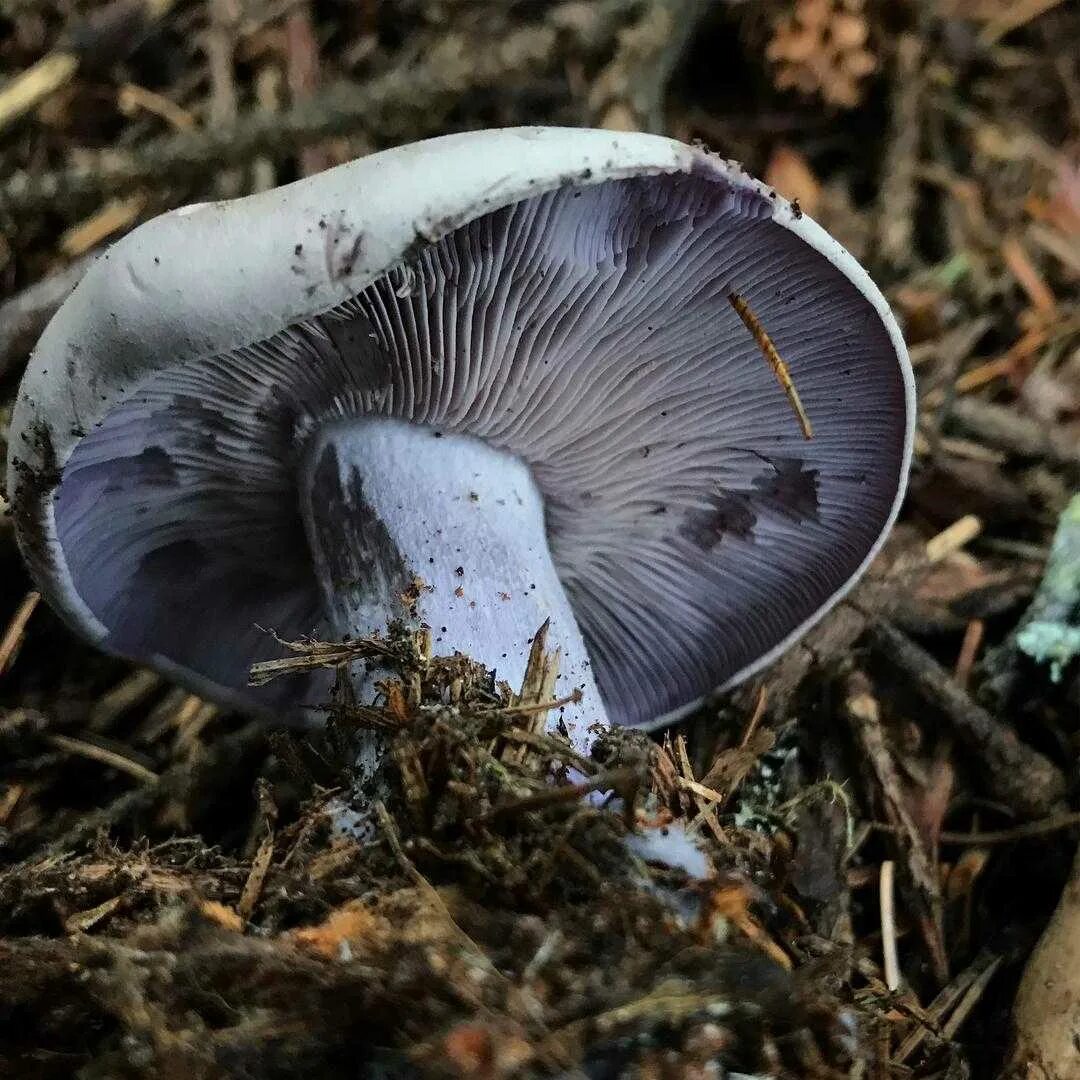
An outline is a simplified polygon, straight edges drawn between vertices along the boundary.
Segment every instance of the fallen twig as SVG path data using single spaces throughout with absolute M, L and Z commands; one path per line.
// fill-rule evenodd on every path
M 600 773 L 578 784 L 551 787 L 530 796 L 497 806 L 469 820 L 473 823 L 485 823 L 494 819 L 543 809 L 558 804 L 574 802 L 584 795 L 596 791 L 610 791 L 623 792 L 641 783 L 642 777 L 640 770 L 626 767 Z
M 249 686 L 262 686 L 279 677 L 322 668 L 341 668 L 359 660 L 378 659 L 410 660 L 416 657 L 405 655 L 406 648 L 399 642 L 377 637 L 372 637 L 343 642 L 322 642 L 311 639 L 292 641 L 284 640 L 272 634 L 276 641 L 295 655 L 256 663 L 249 669 Z
M 883 964 L 885 984 L 892 993 L 900 988 L 900 974 L 897 945 L 897 937 L 894 906 L 894 877 L 895 863 L 891 860 L 885 860 L 881 866 L 879 882 L 880 906 L 880 921 L 882 936 Z
M 919 693 L 946 716 L 959 736 L 975 751 L 975 763 L 992 793 L 1023 818 L 1042 818 L 1055 811 L 1062 803 L 1066 788 L 1064 774 L 1047 757 L 1023 743 L 1011 729 L 974 702 L 967 693 L 931 655 L 895 627 L 882 623 L 873 627 L 870 634 L 872 646 L 905 674 Z
M 9 623 L 0 642 L 0 674 L 5 673 L 24 639 L 26 627 L 41 598 L 39 592 L 32 591 L 27 594 Z
M 156 785 L 159 780 L 158 774 L 140 763 L 118 752 L 94 743 L 58 734 L 49 734 L 44 737 L 51 745 L 65 752 L 78 755 L 124 772 L 145 784 Z
M 1075 468 L 1080 466 L 1080 446 L 1064 432 L 1021 414 L 1015 406 L 1004 406 L 969 397 L 959 397 L 953 402 L 949 411 L 949 419 L 981 441 L 1018 457 L 1041 458 L 1057 468 Z
M 962 845 L 1008 844 L 1041 837 L 1060 831 L 1080 826 L 1080 812 L 1067 812 L 1042 820 L 1023 823 L 1009 828 L 968 832 L 942 830 L 938 835 L 939 842 L 947 844 Z M 870 827 L 876 830 L 886 832 L 896 832 L 895 826 L 880 822 L 870 822 Z

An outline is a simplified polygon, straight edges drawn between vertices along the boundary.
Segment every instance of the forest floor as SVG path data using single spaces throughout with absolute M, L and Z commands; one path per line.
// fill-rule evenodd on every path
M 339 711 L 325 733 L 303 736 L 251 723 L 85 646 L 34 596 L 6 517 L 0 526 L 0 798 L 0 1075 L 15 1077 L 545 1076 L 1080 1077 L 1080 878 L 1071 868 L 1079 835 L 1080 667 L 1067 645 L 1080 617 L 1080 454 L 1080 9 L 1054 0 L 569 0 L 0 0 L 0 439 L 30 346 L 93 252 L 152 215 L 179 204 L 267 188 L 386 146 L 453 130 L 538 122 L 661 131 L 738 159 L 816 218 L 861 260 L 889 297 L 905 331 L 919 383 L 919 420 L 910 493 L 898 529 L 862 584 L 808 639 L 758 678 L 663 736 L 614 738 L 597 761 L 579 762 L 563 742 L 536 734 L 544 650 L 520 695 L 491 697 L 480 672 L 427 661 L 422 642 L 401 641 L 398 686 L 377 709 Z M 376 817 L 376 841 L 362 845 L 330 827 L 359 723 L 379 726 L 393 740 L 400 787 Z M 625 837 L 679 823 L 698 834 L 712 869 L 705 881 L 647 860 Z M 618 793 L 618 806 L 600 807 L 549 781 L 552 761 Z M 1040 632 L 1058 633 L 1058 665 L 1036 659 Z

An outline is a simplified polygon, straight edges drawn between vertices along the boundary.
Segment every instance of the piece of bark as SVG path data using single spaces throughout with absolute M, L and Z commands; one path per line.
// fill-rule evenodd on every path
M 1078 853 L 1060 902 L 1029 960 L 1014 1004 L 1013 1017 L 1013 1045 L 1008 1066 L 1003 1075 L 1006 1080 L 1080 1080 L 1080 857 Z

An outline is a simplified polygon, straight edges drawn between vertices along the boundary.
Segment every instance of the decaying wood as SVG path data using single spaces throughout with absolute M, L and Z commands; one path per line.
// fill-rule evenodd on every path
M 1014 1041 L 1006 1076 L 1018 1080 L 1078 1080 L 1080 1076 L 1080 944 L 1080 857 L 1078 853 L 1060 902 L 1028 962 L 1013 1009 Z
M 0 674 L 4 673 L 14 660 L 24 639 L 27 625 L 41 599 L 40 593 L 31 590 L 26 596 L 13 616 L 0 639 Z

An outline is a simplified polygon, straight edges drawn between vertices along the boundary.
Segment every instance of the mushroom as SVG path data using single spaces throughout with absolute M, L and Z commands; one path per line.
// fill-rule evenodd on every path
M 266 627 L 286 637 L 371 635 L 402 617 L 430 624 L 437 654 L 457 645 L 516 686 L 537 627 L 550 616 L 549 641 L 562 648 L 562 690 L 583 687 L 582 702 L 564 711 L 579 746 L 594 720 L 656 728 L 768 664 L 840 599 L 878 550 L 899 509 L 912 445 L 913 381 L 902 338 L 882 296 L 853 258 L 804 214 L 731 162 L 660 136 L 536 127 L 455 135 L 388 150 L 294 184 L 235 201 L 183 207 L 141 226 L 101 256 L 44 332 L 21 385 L 10 434 L 9 476 L 21 549 L 44 595 L 74 628 L 103 648 L 159 670 L 210 699 L 283 718 L 303 716 L 326 695 L 317 677 L 248 687 L 249 664 L 267 654 Z M 786 391 L 769 365 L 780 357 L 794 385 Z M 814 433 L 808 440 L 792 404 L 800 401 Z

